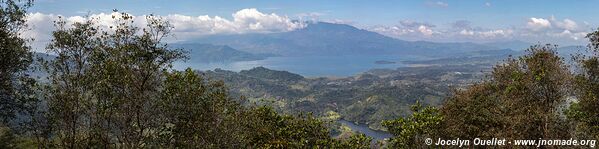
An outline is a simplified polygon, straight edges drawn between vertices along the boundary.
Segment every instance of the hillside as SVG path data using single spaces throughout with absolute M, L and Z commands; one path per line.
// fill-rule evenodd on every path
M 428 105 L 439 106 L 451 88 L 464 86 L 476 80 L 482 76 L 481 70 L 490 70 L 489 63 L 482 64 L 471 64 L 444 66 L 420 67 L 407 67 L 394 70 L 388 69 L 381 69 L 373 70 L 354 76 L 342 78 L 304 78 L 296 74 L 259 67 L 239 72 L 228 71 L 219 69 L 202 72 L 210 78 L 224 81 L 234 96 L 246 96 L 249 103 L 265 104 L 273 106 L 279 111 L 287 113 L 310 112 L 322 116 L 331 111 L 339 113 L 343 119 L 350 121 L 368 125 L 375 129 L 384 129 L 379 123 L 383 120 L 406 115 L 410 113 L 409 106 L 419 100 Z
M 172 47 L 177 48 L 181 48 L 189 52 L 189 63 L 199 63 L 222 62 L 226 62 L 245 61 L 260 60 L 264 59 L 269 56 L 272 56 L 272 54 L 255 54 L 247 52 L 237 50 L 228 46 L 224 45 L 202 44 L 193 44 L 190 43 L 186 44 L 173 44 Z

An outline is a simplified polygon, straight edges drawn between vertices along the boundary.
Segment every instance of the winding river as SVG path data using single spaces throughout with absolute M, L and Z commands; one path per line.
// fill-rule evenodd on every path
M 362 133 L 373 138 L 373 141 L 383 140 L 383 139 L 392 137 L 392 135 L 388 132 L 370 129 L 367 125 L 360 124 L 356 124 L 352 122 L 341 119 L 342 120 L 338 120 L 338 122 L 346 125 L 350 127 L 351 129 L 360 133 Z

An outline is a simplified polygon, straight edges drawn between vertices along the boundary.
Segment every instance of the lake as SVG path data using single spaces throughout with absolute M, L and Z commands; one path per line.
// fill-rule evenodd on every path
M 346 125 L 350 127 L 353 131 L 358 131 L 356 132 L 362 133 L 373 138 L 373 141 L 383 140 L 383 139 L 392 137 L 392 135 L 388 132 L 375 130 L 371 129 L 366 125 L 360 124 L 356 124 L 352 122 L 344 120 L 340 119 L 342 120 L 338 120 L 338 122 Z
M 349 56 L 314 56 L 292 57 L 270 57 L 264 60 L 232 62 L 212 63 L 193 63 L 193 57 L 187 62 L 176 62 L 174 65 L 175 69 L 181 70 L 188 67 L 200 70 L 213 70 L 217 68 L 233 71 L 247 70 L 252 68 L 261 66 L 275 70 L 283 70 L 302 75 L 306 77 L 324 77 L 328 76 L 339 77 L 343 77 L 350 76 L 376 68 L 384 68 L 393 69 L 405 66 L 400 61 L 407 60 L 414 60 L 422 58 L 407 56 L 403 56 L 381 55 L 372 56 L 353 55 Z M 376 64 L 376 61 L 395 62 L 395 63 Z

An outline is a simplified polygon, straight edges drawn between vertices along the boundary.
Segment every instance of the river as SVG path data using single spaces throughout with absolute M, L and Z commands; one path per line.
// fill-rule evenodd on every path
M 352 122 L 344 120 L 343 121 L 342 119 L 337 121 L 348 126 L 354 131 L 365 134 L 367 136 L 369 136 L 373 138 L 373 141 L 383 140 L 383 139 L 392 137 L 392 135 L 388 132 L 370 129 L 367 125 L 361 124 L 356 124 Z

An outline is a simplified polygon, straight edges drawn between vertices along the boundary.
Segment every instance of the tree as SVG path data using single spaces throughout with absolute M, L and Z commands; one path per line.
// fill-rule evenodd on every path
M 389 142 L 388 146 L 391 148 L 414 148 L 425 145 L 425 138 L 433 138 L 439 135 L 439 131 L 441 127 L 441 123 L 444 118 L 439 114 L 439 110 L 433 107 L 424 107 L 417 101 L 416 104 L 412 105 L 411 110 L 413 111 L 412 115 L 406 118 L 400 118 L 393 120 L 384 121 L 383 126 L 387 127 L 390 133 L 394 135 Z
M 279 114 L 270 107 L 265 106 L 248 108 L 242 117 L 245 117 L 245 121 L 241 122 L 245 126 L 243 140 L 247 141 L 249 146 L 253 148 L 369 148 L 372 138 L 361 134 L 353 135 L 348 138 L 339 140 L 331 138 L 329 129 L 324 121 L 314 117 L 311 113 L 303 113 L 299 115 L 283 115 Z
M 505 129 L 506 124 L 508 121 L 502 115 L 505 109 L 501 106 L 501 102 L 496 93 L 501 91 L 490 82 L 484 82 L 472 85 L 464 90 L 455 90 L 440 110 L 441 115 L 445 118 L 442 122 L 443 128 L 443 138 L 464 138 L 471 139 L 479 137 L 480 138 L 489 138 L 498 137 Z
M 107 27 L 97 26 L 94 19 L 75 23 L 69 28 L 64 20 L 56 22 L 57 30 L 53 32 L 52 42 L 47 47 L 48 51 L 59 56 L 54 60 L 46 63 L 46 69 L 50 75 L 51 83 L 46 96 L 50 110 L 50 116 L 53 132 L 60 142 L 58 146 L 66 148 L 79 148 L 92 146 L 103 147 L 116 147 L 135 148 L 156 145 L 154 139 L 155 128 L 160 124 L 154 117 L 159 112 L 156 108 L 159 98 L 164 73 L 170 68 L 172 62 L 184 57 L 179 49 L 171 49 L 165 44 L 161 42 L 162 38 L 168 36 L 172 27 L 166 22 L 151 15 L 147 17 L 148 25 L 143 29 L 133 25 L 133 17 L 125 13 L 113 13 L 116 25 Z
M 27 44 L 28 39 L 21 38 L 20 34 L 26 27 L 25 21 L 26 9 L 32 6 L 32 0 L 27 0 L 23 1 L 19 0 L 2 0 L 0 4 L 0 117 L 3 125 L 7 125 L 15 117 L 16 113 L 22 112 L 26 101 L 23 97 L 18 94 L 20 89 L 27 87 L 28 84 L 19 81 L 29 78 L 25 75 L 24 71 L 28 69 L 32 61 L 32 53 L 30 48 Z
M 516 139 L 556 138 L 568 136 L 566 120 L 560 117 L 561 111 L 559 107 L 566 104 L 566 99 L 570 94 L 570 86 L 571 74 L 564 62 L 556 53 L 557 46 L 549 45 L 534 45 L 527 50 L 527 54 L 516 59 L 510 58 L 494 68 L 489 80 L 471 86 L 464 90 L 455 92 L 442 107 L 442 114 L 447 117 L 444 122 L 444 137 L 451 138 L 460 137 L 470 139 L 474 137 L 500 137 Z
M 252 131 L 243 128 L 242 123 L 246 120 L 241 117 L 243 110 L 241 106 L 235 101 L 229 97 L 226 89 L 222 81 L 213 81 L 207 80 L 190 69 L 188 69 L 183 72 L 173 72 L 168 74 L 164 83 L 164 88 L 160 102 L 157 106 L 163 118 L 161 132 L 164 132 L 160 136 L 164 146 L 190 148 L 201 146 L 208 148 L 219 148 L 244 147 L 245 143 L 242 136 L 244 131 Z
M 25 22 L 26 10 L 33 5 L 33 0 L 2 0 L 0 3 L 0 129 L 2 129 L 0 146 L 5 147 L 15 147 L 15 140 L 9 140 L 19 137 L 32 129 L 32 123 L 31 118 L 34 117 L 39 101 L 35 94 L 36 81 L 28 76 L 27 72 L 33 60 L 33 55 L 27 41 L 32 40 L 23 38 L 19 35 L 28 27 Z M 17 122 L 17 114 L 20 118 Z
M 578 102 L 571 105 L 567 113 L 568 113 L 569 118 L 577 122 L 575 126 L 580 138 L 589 138 L 599 139 L 599 29 L 585 36 L 589 39 L 588 49 L 592 55 L 579 55 L 575 57 L 575 59 L 579 67 L 580 72 L 575 77 L 574 81 L 576 97 Z

